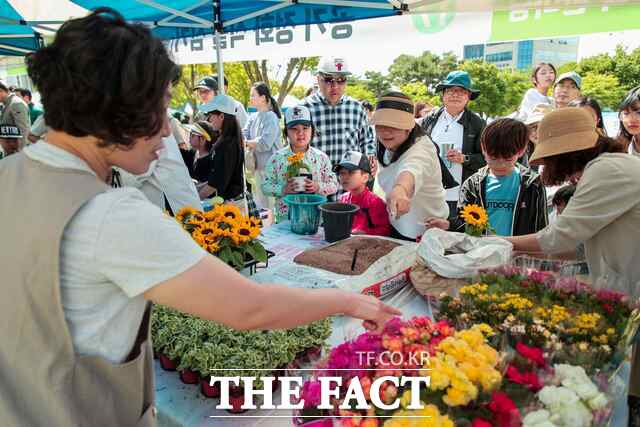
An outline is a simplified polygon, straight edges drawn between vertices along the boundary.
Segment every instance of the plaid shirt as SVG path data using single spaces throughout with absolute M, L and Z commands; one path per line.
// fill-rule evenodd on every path
M 375 139 L 365 110 L 359 102 L 348 96 L 343 96 L 335 106 L 329 104 L 323 94 L 317 93 L 306 98 L 303 103 L 311 111 L 311 117 L 315 127 L 315 134 L 312 145 L 327 154 L 333 165 L 339 163 L 344 153 L 348 151 L 355 151 L 370 155 L 374 155 L 376 151 Z

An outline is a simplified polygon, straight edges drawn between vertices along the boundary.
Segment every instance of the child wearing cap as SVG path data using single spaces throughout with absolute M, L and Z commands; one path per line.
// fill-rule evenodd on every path
M 12 125 L 0 125 L 0 146 L 2 149 L 0 152 L 0 159 L 6 157 L 19 151 L 20 143 L 22 136 L 20 129 L 16 126 Z
M 517 163 L 517 159 L 524 155 L 528 142 L 528 130 L 525 124 L 517 120 L 507 118 L 494 121 L 483 132 L 481 138 L 481 146 L 487 165 L 466 180 L 462 186 L 457 207 L 459 213 L 467 205 L 477 205 L 486 209 L 491 226 L 499 236 L 514 236 L 534 233 L 548 226 L 548 214 L 546 202 L 546 192 L 539 175 L 530 169 Z M 463 232 L 465 223 L 457 216 L 450 225 L 448 221 L 427 219 L 427 226 Z
M 310 145 L 314 138 L 315 130 L 309 109 L 303 106 L 296 106 L 288 109 L 285 114 L 285 132 L 288 142 L 287 147 L 278 151 L 270 158 L 266 164 L 262 189 L 264 195 L 276 197 L 275 220 L 279 222 L 288 219 L 288 208 L 283 199 L 285 195 L 298 192 L 292 176 L 288 176 L 288 165 L 295 159 L 295 155 L 303 154 L 302 162 L 310 169 L 311 179 L 305 179 L 304 192 L 312 194 L 328 195 L 335 194 L 338 188 L 338 183 L 335 175 L 332 170 L 331 162 L 325 153 Z
M 355 215 L 352 225 L 352 234 L 362 234 L 384 236 L 389 236 L 391 232 L 391 227 L 385 203 L 382 199 L 369 190 L 367 184 L 371 176 L 370 163 L 365 155 L 359 152 L 351 151 L 345 153 L 341 161 L 335 168 L 340 184 L 346 192 L 340 196 L 340 202 L 358 205 L 360 209 Z

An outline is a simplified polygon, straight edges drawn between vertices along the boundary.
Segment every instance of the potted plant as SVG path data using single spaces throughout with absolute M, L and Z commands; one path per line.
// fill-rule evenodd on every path
M 305 180 L 313 178 L 312 177 L 309 166 L 304 161 L 304 153 L 295 153 L 288 157 L 287 177 L 295 182 L 295 191 L 298 193 L 305 193 Z
M 245 267 L 246 263 L 254 260 L 258 262 L 266 262 L 268 258 L 266 250 L 258 238 L 261 231 L 261 223 L 260 219 L 243 215 L 238 207 L 231 205 L 220 204 L 215 206 L 211 211 L 205 212 L 199 211 L 189 207 L 181 209 L 176 215 L 176 219 L 198 244 L 207 251 L 216 256 L 237 270 L 241 270 Z

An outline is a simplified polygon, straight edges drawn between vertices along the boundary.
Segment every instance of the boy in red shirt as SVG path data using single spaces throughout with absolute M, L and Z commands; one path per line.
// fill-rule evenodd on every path
M 354 217 L 352 227 L 352 234 L 362 234 L 384 236 L 390 236 L 391 227 L 385 202 L 366 187 L 371 175 L 370 163 L 366 156 L 359 152 L 350 151 L 345 153 L 339 164 L 335 166 L 334 170 L 338 176 L 340 184 L 346 192 L 340 198 L 340 202 L 354 204 L 361 207 Z

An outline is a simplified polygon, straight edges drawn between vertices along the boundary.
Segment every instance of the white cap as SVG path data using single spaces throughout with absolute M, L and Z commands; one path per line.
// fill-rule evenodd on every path
M 319 73 L 326 74 L 348 75 L 352 74 L 349 70 L 348 64 L 344 58 L 340 57 L 322 57 L 320 60 L 317 72 Z
M 232 97 L 225 95 L 220 94 L 216 96 L 209 102 L 200 106 L 199 111 L 206 113 L 217 111 L 235 116 L 237 112 L 236 101 Z
M 285 113 L 285 124 L 287 128 L 292 127 L 298 124 L 304 124 L 308 125 L 312 124 L 311 116 L 310 112 L 308 108 L 304 106 L 298 105 L 299 106 L 289 107 Z

